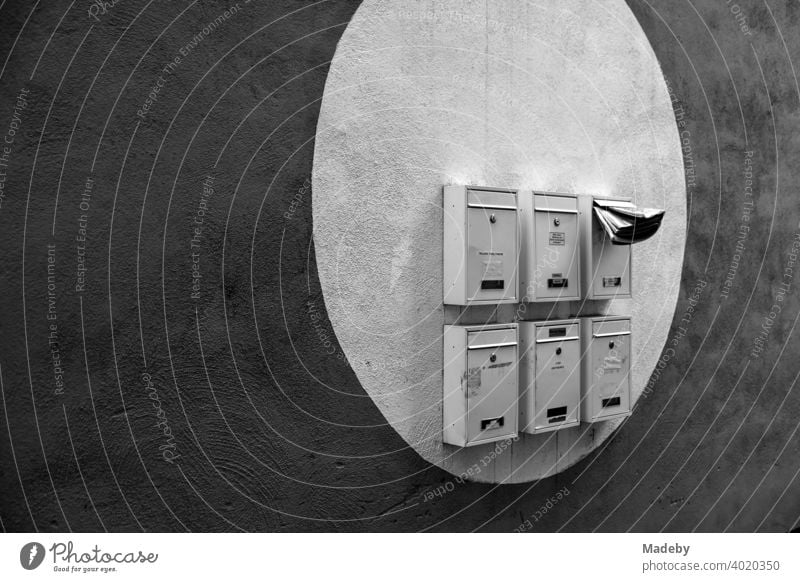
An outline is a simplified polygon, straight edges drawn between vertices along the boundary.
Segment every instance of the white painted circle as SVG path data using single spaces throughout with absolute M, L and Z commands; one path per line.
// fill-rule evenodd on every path
M 634 401 L 640 396 L 665 344 L 678 295 L 686 231 L 686 195 L 679 136 L 668 90 L 649 42 L 623 0 L 538 3 L 509 0 L 481 1 L 365 0 L 344 32 L 330 70 L 319 116 L 312 183 L 316 258 L 328 314 L 338 339 L 361 384 L 394 429 L 425 459 L 457 475 L 471 470 L 475 481 L 521 483 L 563 471 L 603 442 L 619 423 L 609 422 L 535 436 L 527 435 L 495 455 L 491 444 L 461 450 L 441 443 L 442 341 L 442 186 L 449 183 L 627 196 L 639 205 L 666 208 L 664 223 L 655 238 L 634 246 L 633 299 L 598 308 L 633 318 L 632 384 Z

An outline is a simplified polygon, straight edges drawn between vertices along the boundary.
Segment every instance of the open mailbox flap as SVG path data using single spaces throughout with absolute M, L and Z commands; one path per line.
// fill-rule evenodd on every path
M 643 241 L 653 236 L 660 227 L 665 211 L 660 209 L 639 208 L 629 202 L 614 200 L 606 200 L 594 198 L 594 214 L 610 238 L 612 244 L 627 245 Z

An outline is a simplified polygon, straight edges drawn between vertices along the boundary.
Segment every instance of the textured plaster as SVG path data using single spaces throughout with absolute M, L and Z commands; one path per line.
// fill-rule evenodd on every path
M 339 43 L 326 85 L 318 126 L 313 173 L 314 240 L 325 302 L 336 336 L 361 384 L 394 429 L 425 459 L 457 475 L 479 466 L 474 480 L 492 482 L 526 482 L 562 471 L 605 441 L 620 421 L 588 425 L 544 435 L 525 435 L 498 454 L 492 444 L 460 449 L 441 442 L 442 324 L 460 316 L 462 322 L 507 321 L 515 317 L 515 307 L 448 309 L 442 306 L 441 185 L 460 183 L 632 197 L 637 204 L 668 209 L 658 236 L 634 247 L 633 300 L 531 306 L 521 315 L 525 319 L 604 313 L 633 316 L 632 386 L 634 402 L 642 391 L 663 349 L 677 300 L 686 231 L 686 196 L 679 136 L 666 83 L 648 41 L 628 7 L 621 1 L 599 3 L 581 0 L 541 6 L 515 1 L 402 2 L 368 0 L 361 5 Z
M 0 11 L 0 54 L 9 59 L 1 77 L 0 122 L 6 132 L 21 87 L 31 91 L 6 172 L 0 219 L 0 331 L 0 520 L 6 532 L 135 531 L 511 531 L 524 525 L 531 531 L 739 532 L 796 530 L 800 513 L 800 406 L 796 277 L 759 358 L 749 355 L 772 306 L 800 220 L 800 103 L 793 64 L 800 52 L 800 5 L 792 0 L 740 4 L 754 33 L 744 34 L 727 4 L 718 0 L 679 2 L 628 1 L 674 89 L 694 178 L 687 191 L 688 231 L 680 291 L 666 352 L 633 416 L 587 458 L 552 478 L 516 485 L 461 482 L 415 453 L 387 422 L 343 358 L 323 302 L 313 245 L 310 182 L 319 110 L 331 58 L 360 0 L 252 2 L 186 57 L 137 131 L 136 114 L 161 67 L 233 1 L 174 2 L 120 1 L 97 23 L 86 15 L 87 4 L 58 0 L 36 3 L 6 2 Z M 57 243 L 59 331 L 68 381 L 64 396 L 55 396 L 46 324 L 47 244 Z M 192 263 L 188 243 L 203 181 L 220 153 L 215 194 L 205 217 L 202 301 L 190 301 Z M 96 181 L 90 213 L 87 288 L 81 304 L 73 289 L 79 196 L 90 172 Z M 728 297 L 721 298 L 742 226 L 744 151 L 752 151 L 755 211 Z M 182 456 L 174 463 L 164 462 L 152 400 L 142 381 L 142 371 L 149 372 Z M 624 19 L 618 35 L 636 34 L 637 24 Z M 52 232 L 56 192 L 59 198 L 55 237 Z M 530 12 L 546 16 L 540 1 Z M 564 487 L 570 495 L 552 503 Z

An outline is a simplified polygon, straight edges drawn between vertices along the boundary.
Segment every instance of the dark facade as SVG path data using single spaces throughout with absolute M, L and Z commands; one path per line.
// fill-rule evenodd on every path
M 12 141 L 0 144 L 1 198 L 0 417 L 0 518 L 6 531 L 452 531 L 512 531 L 528 520 L 533 531 L 789 531 L 800 519 L 798 348 L 800 270 L 792 259 L 799 246 L 800 90 L 794 64 L 800 54 L 798 5 L 790 1 L 733 5 L 725 2 L 659 3 L 628 1 L 651 42 L 672 92 L 685 155 L 689 218 L 682 291 L 669 337 L 681 339 L 665 354 L 632 418 L 594 455 L 556 477 L 521 486 L 454 483 L 452 476 L 422 460 L 387 424 L 337 350 L 313 260 L 310 180 L 316 123 L 330 58 L 359 1 L 153 3 L 131 0 L 110 3 L 6 3 L 0 6 L 0 52 L 3 56 L 0 132 Z

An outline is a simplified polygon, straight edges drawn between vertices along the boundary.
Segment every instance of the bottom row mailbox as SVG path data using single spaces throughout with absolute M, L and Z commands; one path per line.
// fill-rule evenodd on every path
M 444 326 L 443 439 L 445 443 L 465 447 L 511 438 L 519 432 L 540 433 L 576 426 L 582 422 L 598 422 L 630 415 L 630 317 L 599 316 L 564 320 L 474 326 L 448 325 Z

